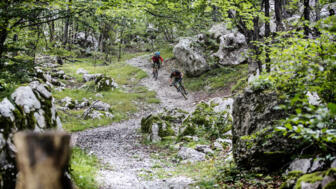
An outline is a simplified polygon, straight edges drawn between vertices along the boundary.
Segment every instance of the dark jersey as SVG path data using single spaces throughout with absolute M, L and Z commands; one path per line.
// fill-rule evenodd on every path
M 177 71 L 172 72 L 170 76 L 170 78 L 178 78 L 178 79 L 182 78 L 182 73 L 180 71 L 176 70 Z

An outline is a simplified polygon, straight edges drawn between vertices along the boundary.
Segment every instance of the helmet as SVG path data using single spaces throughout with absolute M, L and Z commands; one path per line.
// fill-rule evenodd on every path
M 155 52 L 155 56 L 160 56 L 160 52 Z

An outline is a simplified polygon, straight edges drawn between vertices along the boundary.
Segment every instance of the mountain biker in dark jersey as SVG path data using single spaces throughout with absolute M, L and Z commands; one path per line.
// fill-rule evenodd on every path
M 155 54 L 152 58 L 153 64 L 152 63 L 153 71 L 154 74 L 155 63 L 156 64 L 158 65 L 158 69 L 162 68 L 161 67 L 161 63 L 165 62 L 164 61 L 162 57 L 160 56 L 160 52 L 155 52 Z
M 173 85 L 177 88 L 177 85 L 175 84 L 180 83 L 181 86 L 186 93 L 187 94 L 188 94 L 184 87 L 182 83 L 183 75 L 183 73 L 178 70 L 175 70 L 171 73 L 169 83 L 170 81 L 170 86 L 174 86 Z

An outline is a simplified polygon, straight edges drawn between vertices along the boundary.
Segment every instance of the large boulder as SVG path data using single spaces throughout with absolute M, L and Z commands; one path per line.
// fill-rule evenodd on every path
M 15 162 L 15 152 L 16 150 L 12 140 L 13 135 L 18 131 L 28 129 L 40 132 L 45 129 L 56 128 L 61 128 L 61 121 L 57 115 L 54 103 L 54 100 L 47 85 L 35 81 L 26 86 L 19 87 L 8 97 L 3 99 L 0 103 L 0 177 L 2 180 L 0 183 L 0 188 L 6 187 L 14 189 L 17 170 Z
M 275 92 L 255 91 L 248 89 L 246 89 L 244 93 L 235 98 L 233 109 L 233 125 L 232 129 L 233 153 L 236 162 L 239 166 L 247 168 L 254 168 L 256 167 L 268 170 L 275 169 L 282 166 L 289 161 L 288 159 L 294 153 L 301 149 L 304 144 L 281 134 L 273 133 L 275 124 L 277 121 L 286 117 L 285 111 L 274 108 L 280 104 L 281 104 Z
M 197 45 L 197 43 L 198 43 L 196 38 L 181 38 L 179 42 L 174 48 L 173 50 L 174 54 L 177 59 L 182 65 L 187 74 L 191 76 L 197 76 L 202 74 L 210 69 L 210 67 L 206 60 L 205 56 L 202 51 L 202 48 Z
M 228 29 L 225 23 L 221 23 L 213 26 L 207 33 L 198 35 L 193 37 L 183 38 L 180 39 L 178 44 L 174 48 L 174 54 L 179 63 L 181 64 L 185 72 L 190 76 L 198 76 L 202 74 L 211 69 L 217 68 L 219 64 L 220 65 L 235 65 L 245 63 L 247 60 L 246 52 L 247 54 L 247 42 L 245 36 L 236 29 Z
M 225 25 L 226 24 L 217 24 L 219 25 L 214 25 L 209 31 L 210 37 L 216 40 L 216 41 L 220 41 L 219 44 L 219 50 L 212 55 L 216 60 L 216 63 L 218 63 L 221 65 L 237 65 L 243 63 L 247 61 L 247 55 L 246 57 L 247 49 L 247 42 L 245 36 L 241 33 L 234 29 L 232 30 L 228 30 Z

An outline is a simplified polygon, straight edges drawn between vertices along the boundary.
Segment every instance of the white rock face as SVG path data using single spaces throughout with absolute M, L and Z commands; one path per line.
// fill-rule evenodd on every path
M 76 71 L 76 74 L 88 74 L 88 71 L 84 70 L 86 69 L 80 68 Z
M 13 104 L 6 98 L 4 98 L 0 103 L 0 117 L 3 117 L 10 118 L 11 121 L 14 121 L 15 118 L 14 117 L 13 110 L 15 110 L 15 108 Z
M 210 104 L 211 103 L 219 104 L 215 107 L 214 106 L 214 111 L 217 113 L 225 111 L 230 112 L 228 113 L 232 114 L 233 105 L 234 99 L 233 98 L 229 98 L 225 99 L 218 97 L 215 98 L 210 100 Z
M 209 70 L 210 67 L 201 51 L 197 47 L 193 47 L 192 43 L 196 43 L 196 39 L 194 38 L 181 38 L 179 42 L 174 48 L 173 50 L 174 54 L 177 59 L 182 65 L 187 74 L 193 76 L 197 76 L 203 73 L 208 70 Z
M 94 80 L 98 77 L 101 77 L 103 75 L 101 74 L 84 74 L 83 77 L 84 82 L 86 82 Z
M 51 98 L 52 94 L 47 90 L 45 85 L 40 84 L 38 81 L 33 81 L 35 82 L 31 82 L 29 85 L 31 88 L 37 90 L 43 97 L 48 99 Z
M 4 147 L 6 143 L 6 141 L 2 133 L 0 133 L 0 153 L 1 151 Z
M 42 129 L 46 128 L 45 114 L 43 110 L 41 108 L 39 111 L 34 113 L 34 116 L 37 122 L 37 126 Z
M 287 173 L 291 171 L 302 171 L 303 173 L 307 173 L 310 167 L 311 167 L 311 163 L 312 159 L 296 159 L 298 160 L 294 160 L 290 165 L 287 171 Z
M 88 115 L 90 118 L 95 119 L 100 119 L 103 117 L 101 116 L 105 116 L 103 114 L 99 112 L 94 110 L 95 111 L 93 111 L 89 114 Z
M 215 53 L 212 55 L 217 58 L 218 58 L 219 62 L 218 63 L 222 65 L 237 65 L 247 61 L 247 54 L 246 56 L 247 50 L 247 42 L 245 36 L 239 32 L 234 30 L 230 31 L 229 31 L 224 28 L 223 27 L 222 31 L 226 31 L 229 33 L 223 34 L 219 37 L 220 41 L 219 50 Z
M 97 102 L 92 105 L 92 109 L 93 108 L 97 110 L 104 111 L 110 111 L 108 110 L 112 107 L 110 105 L 101 101 L 99 101 Z
M 191 162 L 204 161 L 205 159 L 205 154 L 197 151 L 191 148 L 182 147 L 178 153 L 177 156 L 181 158 L 183 160 L 185 160 L 181 162 L 184 163 Z
M 39 100 L 38 100 L 30 87 L 26 86 L 27 87 L 21 87 L 17 88 L 13 94 L 12 93 L 11 97 L 17 105 L 23 107 L 25 113 L 28 114 L 31 112 L 41 108 L 41 104 Z
M 156 124 L 155 123 L 152 127 L 151 137 L 151 141 L 155 143 L 158 142 L 162 141 L 161 140 L 161 137 L 159 137 L 159 126 Z

